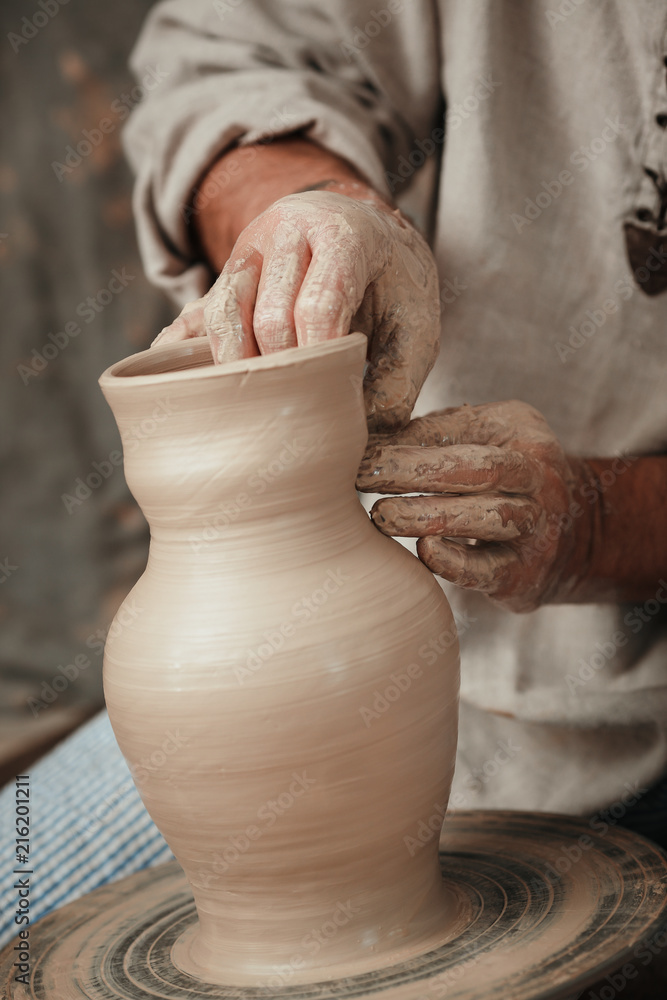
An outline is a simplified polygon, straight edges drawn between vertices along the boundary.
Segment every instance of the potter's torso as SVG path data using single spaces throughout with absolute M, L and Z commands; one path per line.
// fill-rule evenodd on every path
M 447 406 L 517 397 L 538 407 L 570 453 L 585 456 L 663 453 L 667 437 L 667 291 L 648 296 L 660 258 L 647 250 L 629 265 L 624 224 L 652 229 L 636 217 L 660 214 L 660 199 L 646 169 L 661 175 L 667 167 L 667 138 L 655 115 L 667 113 L 666 56 L 667 6 L 661 3 L 575 5 L 531 4 L 468 4 L 443 1 L 443 79 L 452 115 L 485 79 L 489 85 L 466 118 L 452 119 L 439 179 L 439 207 L 435 245 L 443 283 L 441 355 L 418 403 L 417 413 Z M 484 597 L 446 587 L 462 629 L 462 697 L 461 740 L 453 805 L 591 811 L 649 785 L 667 768 L 667 585 L 657 581 L 655 599 L 622 606 L 561 606 L 518 617 L 494 608 Z

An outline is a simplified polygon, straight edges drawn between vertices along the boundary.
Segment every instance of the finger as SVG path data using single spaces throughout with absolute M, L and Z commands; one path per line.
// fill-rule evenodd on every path
M 366 289 L 367 273 L 365 259 L 358 240 L 354 236 L 338 237 L 335 243 L 330 243 L 323 247 L 316 243 L 312 244 L 312 259 L 296 300 L 294 315 L 298 345 L 318 343 L 346 335 L 350 330 L 352 319 L 360 306 Z
M 491 446 L 473 445 L 454 445 L 444 448 L 389 445 L 377 448 L 362 459 L 357 478 L 357 489 L 362 492 L 395 493 L 427 492 L 472 494 L 493 492 L 527 494 L 535 493 L 542 484 L 543 476 L 541 468 L 534 460 L 516 451 Z
M 486 494 L 480 497 L 464 496 L 449 497 L 433 496 L 407 497 L 394 497 L 377 501 L 370 512 L 375 525 L 385 534 L 401 537 L 420 537 L 431 535 L 470 538 L 490 542 L 510 541 L 532 533 L 542 510 L 538 503 L 525 497 L 511 497 Z
M 407 426 L 388 437 L 388 443 L 426 447 L 434 447 L 464 443 L 471 443 L 469 429 L 472 422 L 474 408 L 465 403 L 462 407 L 453 407 L 414 419 Z M 477 439 L 474 443 L 483 444 L 489 443 L 484 439 Z
M 261 254 L 255 248 L 244 248 L 232 256 L 206 298 L 204 310 L 205 326 L 213 355 L 214 362 L 218 364 L 258 355 L 260 352 L 253 333 L 252 318 L 263 261 Z
M 405 428 L 391 435 L 391 442 L 397 444 L 412 444 L 424 447 L 442 445 L 465 444 L 485 444 L 499 446 L 505 445 L 520 431 L 534 442 L 552 441 L 553 436 L 543 416 L 530 405 L 516 400 L 510 400 L 471 406 L 467 404 L 434 412 L 411 421 Z
M 475 546 L 436 537 L 426 537 L 419 540 L 417 544 L 417 553 L 421 561 L 435 574 L 462 588 L 477 590 L 490 595 L 512 589 L 513 582 L 522 569 L 518 555 L 506 545 Z
M 516 406 L 525 406 L 511 401 L 507 403 L 494 403 L 471 406 L 467 404 L 434 412 L 413 420 L 404 428 L 394 433 L 387 439 L 387 443 L 430 447 L 460 444 L 488 444 L 501 445 L 515 433 L 517 425 L 524 426 L 526 422 L 516 411 Z
M 365 383 L 365 400 L 370 430 L 393 432 L 407 424 L 421 388 L 437 357 L 440 340 L 440 306 L 436 265 L 430 250 L 421 236 L 396 215 L 395 221 L 402 230 L 402 238 L 395 243 L 390 266 L 378 283 L 378 322 L 374 331 Z
M 405 426 L 409 421 L 421 384 L 414 375 L 410 360 L 398 352 L 398 344 L 387 339 L 381 339 L 376 330 L 370 341 L 370 353 L 368 366 L 364 380 L 364 400 L 368 427 L 371 432 L 383 432 L 392 433 Z M 420 354 L 420 347 L 415 343 L 414 354 Z
M 256 341 L 262 354 L 270 353 L 298 345 L 294 315 L 295 303 L 311 260 L 311 251 L 308 242 L 295 226 L 278 226 L 274 234 L 270 253 L 265 253 L 263 266 L 259 282 L 253 317 L 253 328 Z
M 150 347 L 162 346 L 192 338 L 205 336 L 204 309 L 204 298 L 193 301 L 187 304 L 176 319 L 162 330 L 152 343 Z
M 398 309 L 398 322 L 395 315 L 386 323 L 380 325 L 373 334 L 371 341 L 368 367 L 364 381 L 364 393 L 368 427 L 373 432 L 396 432 L 408 423 L 418 395 L 424 382 L 436 359 L 439 345 L 439 314 L 436 300 L 432 314 L 428 319 L 408 328 L 407 310 L 404 305 Z

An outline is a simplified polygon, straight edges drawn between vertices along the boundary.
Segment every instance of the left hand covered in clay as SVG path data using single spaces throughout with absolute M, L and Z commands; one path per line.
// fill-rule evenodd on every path
M 363 199 L 326 189 L 288 195 L 276 201 L 243 230 L 213 287 L 200 299 L 186 305 L 177 319 L 162 331 L 153 345 L 162 345 L 208 334 L 215 360 L 219 363 L 333 339 L 356 329 L 369 338 L 368 368 L 363 385 L 369 428 L 378 431 L 392 431 L 408 423 L 416 398 L 437 355 L 440 334 L 438 281 L 435 260 L 426 242 L 410 223 L 367 188 L 355 183 L 339 187 L 368 196 Z
M 482 591 L 498 604 L 512 611 L 526 612 L 545 604 L 566 601 L 585 572 L 591 512 L 574 500 L 590 473 L 584 461 L 568 456 L 540 413 L 525 403 L 512 401 L 448 409 L 412 421 L 405 429 L 391 436 L 371 436 L 356 482 L 360 491 L 374 493 L 404 493 L 427 492 L 430 496 L 396 496 L 378 501 L 370 513 L 375 524 L 385 535 L 419 537 L 417 549 L 421 561 L 436 574 L 461 587 Z

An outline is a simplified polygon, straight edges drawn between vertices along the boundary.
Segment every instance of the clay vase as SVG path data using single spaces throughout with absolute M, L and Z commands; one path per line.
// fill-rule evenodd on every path
M 450 917 L 438 859 L 438 838 L 452 779 L 457 731 L 458 653 L 455 625 L 441 587 L 413 555 L 375 529 L 358 500 L 353 483 L 367 438 L 362 391 L 366 338 L 352 336 L 214 367 L 206 339 L 143 352 L 110 367 L 99 380 L 122 434 L 127 482 L 151 527 L 148 568 L 120 609 L 104 653 L 104 685 L 109 717 L 147 809 L 176 856 L 192 888 L 199 921 L 177 940 L 171 955 L 180 969 L 208 982 L 276 987 L 364 972 L 427 950 L 442 939 Z

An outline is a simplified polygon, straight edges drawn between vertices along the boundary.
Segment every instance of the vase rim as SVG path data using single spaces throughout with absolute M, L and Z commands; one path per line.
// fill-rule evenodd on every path
M 169 384 L 196 379 L 222 378 L 227 375 L 289 367 L 299 367 L 311 360 L 333 354 L 358 351 L 362 343 L 368 344 L 365 334 L 355 332 L 348 335 L 314 344 L 289 348 L 269 354 L 261 355 L 217 365 L 213 363 L 208 337 L 193 338 L 181 343 L 152 348 L 131 355 L 113 364 L 103 372 L 98 380 L 102 388 L 122 384 L 141 386 Z

